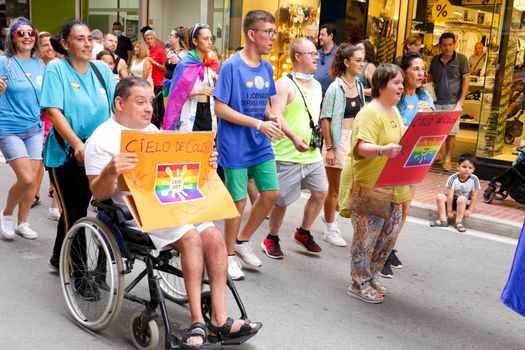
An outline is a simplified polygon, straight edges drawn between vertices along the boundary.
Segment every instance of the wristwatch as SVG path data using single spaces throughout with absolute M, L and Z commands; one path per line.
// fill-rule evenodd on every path
M 326 145 L 326 150 L 329 150 L 333 148 L 333 146 L 331 145 Z

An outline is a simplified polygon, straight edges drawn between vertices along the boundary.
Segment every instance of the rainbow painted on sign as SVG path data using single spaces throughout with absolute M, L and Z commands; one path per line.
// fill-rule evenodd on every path
M 404 166 L 405 167 L 410 167 L 429 166 L 431 165 L 441 146 L 447 135 L 439 135 L 437 136 L 426 136 L 420 137 L 418 141 L 415 145 L 410 154 Z
M 200 163 L 178 163 L 174 164 L 161 164 L 157 165 L 157 171 L 155 183 L 155 194 L 161 203 L 165 204 L 169 204 L 186 202 L 204 198 L 204 196 L 198 188 L 199 175 L 200 171 Z

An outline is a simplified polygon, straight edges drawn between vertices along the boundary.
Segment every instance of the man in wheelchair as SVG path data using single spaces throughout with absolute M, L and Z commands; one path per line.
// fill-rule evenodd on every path
M 184 282 L 186 288 L 192 325 L 182 340 L 184 348 L 199 349 L 216 348 L 211 342 L 218 342 L 253 335 L 262 327 L 262 323 L 239 319 L 235 321 L 227 316 L 226 304 L 227 256 L 224 238 L 212 221 L 195 225 L 188 225 L 146 232 L 157 249 L 171 246 L 181 253 Z M 157 131 L 157 127 L 151 124 L 153 95 L 151 87 L 146 80 L 136 77 L 128 77 L 121 80 L 116 87 L 113 109 L 115 115 L 96 129 L 85 145 L 85 166 L 92 193 L 97 200 L 111 199 L 116 203 L 124 203 L 122 197 L 127 194 L 117 190 L 116 185 L 118 176 L 134 168 L 138 160 L 137 155 L 128 153 L 119 153 L 121 130 Z M 210 324 L 205 325 L 201 310 L 201 288 L 204 264 L 210 281 L 212 311 Z M 210 156 L 210 164 L 216 167 L 217 153 L 213 152 Z M 134 220 L 128 223 L 138 227 Z

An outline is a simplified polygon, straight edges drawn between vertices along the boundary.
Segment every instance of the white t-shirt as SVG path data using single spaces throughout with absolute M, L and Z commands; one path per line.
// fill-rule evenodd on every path
M 116 122 L 116 120 L 112 117 L 97 128 L 86 142 L 84 151 L 86 175 L 99 175 L 111 160 L 114 155 L 120 153 L 121 130 L 147 131 L 158 131 L 158 128 L 154 124 L 149 124 L 146 128 L 137 130 L 128 128 Z M 129 192 L 116 191 L 111 198 L 115 203 L 124 204 L 122 197 L 124 195 L 130 195 Z
M 460 196 L 465 196 L 470 201 L 470 195 L 472 192 L 480 189 L 480 182 L 477 176 L 473 174 L 467 179 L 465 181 L 461 181 L 459 177 L 459 173 L 455 173 L 448 178 L 446 185 L 447 188 L 454 190 L 454 197 L 456 198 Z

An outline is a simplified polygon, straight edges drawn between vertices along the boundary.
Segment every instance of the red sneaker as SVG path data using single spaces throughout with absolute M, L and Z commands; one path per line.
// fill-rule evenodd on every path
M 314 240 L 312 236 L 309 232 L 307 234 L 303 235 L 299 233 L 299 229 L 297 228 L 293 236 L 294 240 L 305 248 L 310 252 L 315 253 L 319 253 L 323 250 L 322 249 Z
M 280 247 L 279 240 L 278 236 L 276 240 L 265 238 L 261 244 L 262 249 L 268 257 L 275 259 L 283 259 L 283 253 Z

